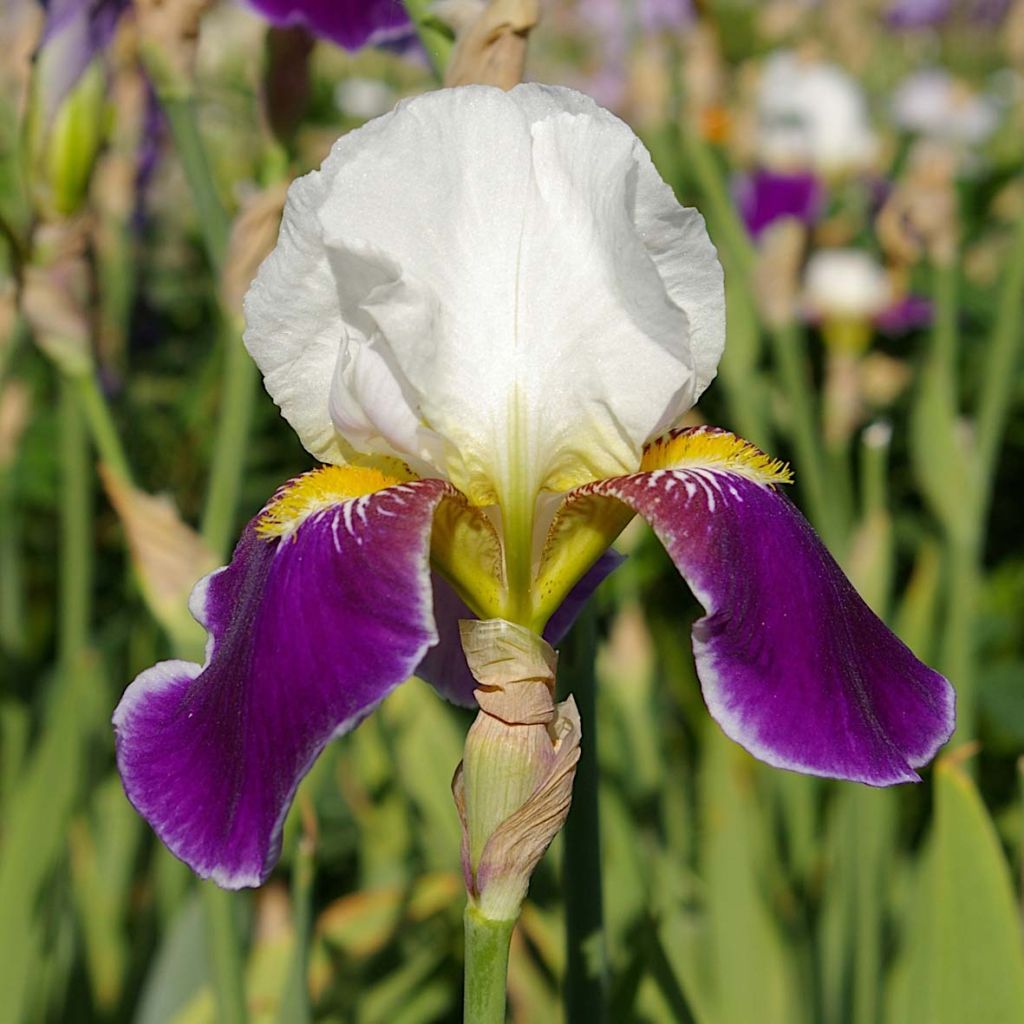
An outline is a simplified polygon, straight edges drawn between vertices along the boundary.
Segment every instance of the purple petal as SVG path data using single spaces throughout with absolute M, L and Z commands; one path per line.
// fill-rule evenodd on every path
M 945 679 L 921 663 L 865 604 L 798 510 L 774 487 L 720 467 L 658 470 L 588 485 L 580 490 L 619 498 L 648 520 L 708 614 L 694 625 L 693 642 L 698 674 L 709 710 L 726 734 L 760 759 L 776 767 L 881 786 L 919 779 L 914 769 L 929 761 L 953 731 L 954 693 Z
M 446 580 L 434 573 L 434 615 L 439 639 L 437 644 L 428 651 L 415 674 L 429 683 L 447 700 L 464 707 L 477 707 L 474 692 L 477 684 L 467 665 L 460 638 L 458 624 L 460 619 L 477 618 Z M 589 599 L 600 585 L 624 560 L 624 556 L 609 548 L 576 584 L 550 619 L 544 630 L 544 637 L 551 645 L 557 645 L 565 636 Z
M 439 480 L 425 480 L 384 489 L 314 511 L 292 534 L 266 539 L 257 532 L 258 517 L 247 526 L 229 565 L 200 581 L 192 595 L 191 611 L 210 633 L 205 666 L 182 661 L 163 662 L 142 673 L 129 687 L 114 715 L 118 765 L 128 798 L 172 852 L 199 874 L 229 889 L 258 885 L 266 878 L 278 856 L 283 822 L 299 782 L 328 741 L 354 727 L 397 685 L 410 675 L 437 638 L 431 607 L 429 544 L 434 508 L 451 487 Z
M 94 57 L 108 45 L 114 34 L 119 19 L 131 0 L 51 0 L 46 6 L 46 17 L 40 43 L 38 85 L 44 121 L 48 122 L 56 112 L 60 104 L 78 81 Z
M 752 173 L 741 176 L 734 182 L 734 193 L 736 204 L 751 235 L 757 237 L 774 222 L 784 217 L 794 217 L 806 224 L 813 223 L 820 214 L 824 201 L 824 190 L 822 184 L 812 172 L 779 173 L 759 168 Z
M 402 0 L 249 0 L 249 4 L 275 25 L 301 25 L 315 35 L 332 41 L 349 50 L 357 50 L 368 44 L 394 41 L 411 30 L 409 20 Z

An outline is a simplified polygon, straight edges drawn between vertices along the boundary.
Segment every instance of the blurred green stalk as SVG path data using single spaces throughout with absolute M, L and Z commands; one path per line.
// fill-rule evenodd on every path
M 280 1024 L 305 1024 L 312 1019 L 307 979 L 309 943 L 313 920 L 312 898 L 315 862 L 314 857 L 314 843 L 310 836 L 303 834 L 298 839 L 292 864 L 292 895 L 294 942 L 293 957 L 283 991 L 277 1017 Z
M 220 413 L 201 525 L 201 534 L 212 550 L 224 561 L 230 553 L 248 448 L 248 441 L 256 395 L 257 374 L 255 365 L 244 346 L 239 332 L 233 329 L 224 329 L 224 364 Z
M 92 588 L 92 493 L 89 442 L 75 386 L 63 377 L 60 382 L 61 492 L 60 508 L 61 526 L 58 656 L 61 671 L 67 673 L 74 671 L 88 642 Z
M 203 518 L 203 536 L 219 556 L 226 554 L 244 471 L 256 373 L 239 339 L 233 332 L 226 339 L 225 380 L 206 505 Z M 161 85 L 161 77 L 156 76 L 158 95 L 169 122 L 176 149 L 195 203 L 211 268 L 218 274 L 222 272 L 228 249 L 231 222 L 218 193 L 207 154 L 200 134 L 194 95 Z M 234 896 L 209 883 L 201 885 L 212 952 L 213 979 L 220 1020 L 226 1024 L 240 1024 L 247 1019 L 241 942 L 232 913 Z
M 565 898 L 567 955 L 565 980 L 566 1018 L 570 1024 L 600 1024 L 605 1020 L 608 988 L 608 968 L 603 916 L 603 900 L 599 806 L 599 778 L 595 672 L 594 667 L 597 639 L 595 611 L 590 606 L 583 611 L 567 639 L 560 666 L 564 692 L 573 694 L 579 711 L 583 736 L 573 788 L 572 804 L 564 830 L 565 849 L 563 859 L 562 885 Z
M 451 53 L 453 42 L 449 35 L 443 31 L 441 26 L 432 12 L 433 0 L 402 0 L 407 13 L 412 22 L 435 75 L 439 81 L 443 81 L 444 75 Z
M 170 94 L 166 91 L 159 91 L 160 102 L 168 121 L 177 155 L 181 162 L 196 209 L 209 262 L 218 274 L 223 267 L 227 254 L 231 223 L 230 218 L 220 199 L 208 157 L 200 135 L 195 98 L 191 95 Z
M 834 511 L 828 498 L 825 457 L 820 441 L 821 434 L 813 399 L 814 387 L 806 354 L 803 333 L 795 323 L 768 326 L 774 362 L 789 404 L 792 439 L 796 456 L 798 482 L 807 500 L 809 515 L 828 546 L 835 550 L 840 539 Z M 693 174 L 703 200 L 703 211 L 708 220 L 713 238 L 723 249 L 723 263 L 730 273 L 740 278 L 739 290 L 752 296 L 757 253 L 735 208 L 711 148 L 699 133 L 681 116 L 680 139 L 685 164 Z M 727 389 L 732 404 L 739 409 L 744 402 L 741 385 L 736 384 Z M 749 422 L 749 416 L 743 413 L 744 422 Z
M 73 386 L 84 413 L 85 421 L 102 463 L 125 482 L 132 482 L 132 473 L 110 408 L 100 388 L 96 375 L 90 372 L 65 379 L 65 386 Z
M 504 1024 L 505 1018 L 507 978 L 509 948 L 515 921 L 496 921 L 483 917 L 473 906 L 467 906 L 464 917 L 465 933 L 465 985 L 464 1024 Z
M 997 315 L 989 342 L 978 409 L 976 459 L 980 484 L 978 516 L 983 529 L 991 500 L 998 456 L 1015 387 L 1019 381 L 1018 366 L 1024 341 L 1024 227 L 1024 218 L 1018 218 L 1015 236 L 998 299 Z

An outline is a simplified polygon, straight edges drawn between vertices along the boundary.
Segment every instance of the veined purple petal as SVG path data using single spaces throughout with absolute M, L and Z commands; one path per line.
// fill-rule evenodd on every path
M 94 57 L 110 43 L 121 15 L 131 0 L 50 0 L 45 5 L 46 18 L 40 43 L 38 86 L 44 120 L 48 122 L 64 99 L 78 81 Z
M 248 0 L 249 4 L 275 25 L 301 25 L 315 35 L 332 41 L 349 50 L 356 50 L 366 45 L 381 42 L 392 42 L 410 30 L 410 23 L 403 3 L 399 0 Z
M 919 779 L 915 769 L 928 762 L 953 731 L 954 693 L 945 679 L 921 663 L 865 604 L 801 514 L 785 496 L 742 466 L 730 469 L 713 461 L 701 466 L 661 469 L 586 485 L 578 493 L 604 494 L 624 502 L 647 519 L 708 614 L 694 625 L 693 642 L 698 674 L 709 710 L 726 734 L 764 762 L 782 768 L 880 786 Z
M 390 486 L 351 500 L 318 505 L 293 532 L 268 538 L 259 531 L 260 516 L 248 525 L 228 566 L 203 579 L 192 594 L 191 609 L 210 634 L 205 666 L 178 660 L 163 662 L 142 673 L 128 688 L 114 715 L 118 765 L 128 798 L 172 852 L 199 874 L 228 889 L 259 885 L 278 858 L 282 825 L 299 782 L 329 740 L 353 728 L 397 685 L 411 675 L 437 637 L 432 611 L 429 548 L 433 511 L 451 487 L 438 479 Z
M 824 200 L 824 189 L 816 175 L 810 172 L 781 173 L 759 168 L 751 173 L 738 177 L 734 184 L 735 201 L 749 232 L 756 238 L 774 222 L 784 217 L 793 217 L 809 225 L 820 215 Z
M 472 708 L 477 704 L 474 694 L 477 683 L 470 671 L 462 648 L 458 624 L 461 619 L 477 618 L 445 579 L 434 573 L 434 613 L 439 640 L 428 652 L 414 674 L 431 684 L 443 697 L 460 706 Z M 587 602 L 599 586 L 624 560 L 624 556 L 609 548 L 575 585 L 547 623 L 543 635 L 545 640 L 555 647 L 564 638 Z

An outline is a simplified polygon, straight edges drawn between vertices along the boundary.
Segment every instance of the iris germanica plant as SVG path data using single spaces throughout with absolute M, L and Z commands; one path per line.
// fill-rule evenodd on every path
M 245 340 L 269 391 L 307 449 L 325 465 L 286 482 L 247 526 L 229 564 L 197 584 L 190 608 L 210 634 L 205 664 L 165 661 L 143 672 L 127 690 L 114 716 L 119 767 L 128 797 L 172 851 L 200 874 L 230 888 L 259 885 L 277 860 L 283 822 L 298 784 L 326 743 L 355 727 L 400 683 L 419 672 L 456 704 L 474 701 L 456 627 L 459 618 L 505 619 L 536 632 L 558 633 L 609 565 L 608 548 L 634 514 L 647 519 L 707 612 L 692 628 L 696 663 L 708 708 L 726 734 L 775 767 L 881 785 L 910 781 L 952 732 L 954 699 L 947 681 L 919 662 L 866 606 L 785 493 L 789 470 L 730 432 L 677 426 L 714 377 L 725 339 L 722 271 L 699 213 L 679 205 L 631 130 L 582 94 L 528 84 L 510 91 L 472 86 L 420 96 L 338 141 L 321 169 L 292 184 L 278 243 L 247 295 Z

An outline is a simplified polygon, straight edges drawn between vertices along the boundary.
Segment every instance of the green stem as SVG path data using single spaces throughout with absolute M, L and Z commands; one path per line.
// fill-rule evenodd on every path
M 773 354 L 790 405 L 799 484 L 803 489 L 809 507 L 810 517 L 828 545 L 834 548 L 840 539 L 827 496 L 825 459 L 820 444 L 820 432 L 812 400 L 813 386 L 808 373 L 802 335 L 795 323 L 769 328 Z M 705 140 L 682 117 L 681 144 L 687 166 L 693 175 L 703 198 L 708 219 L 714 228 L 714 239 L 723 246 L 723 261 L 734 275 L 738 275 L 741 288 L 749 291 L 752 287 L 756 258 L 756 251 L 730 197 L 715 157 Z
M 246 1024 L 247 1014 L 243 975 L 243 965 L 237 931 L 232 909 L 234 903 L 233 894 L 220 889 L 211 882 L 202 882 L 201 887 L 206 919 L 213 984 L 217 1006 L 217 1024 Z
M 167 117 L 177 155 L 181 162 L 197 212 L 208 258 L 213 268 L 218 272 L 222 269 L 226 258 L 230 228 L 230 219 L 220 199 L 206 152 L 200 135 L 195 101 L 192 96 L 171 95 L 163 94 L 161 104 Z
M 756 258 L 755 249 L 729 195 L 715 157 L 704 138 L 682 116 L 680 138 L 686 165 L 696 180 L 705 201 L 707 215 L 716 225 L 719 239 L 729 252 L 729 258 L 748 285 L 752 281 Z
M 12 652 L 21 652 L 25 642 L 25 610 L 20 521 L 13 476 L 13 466 L 0 467 L 0 523 L 4 524 L 0 532 L 0 648 Z
M 453 40 L 444 32 L 436 19 L 431 13 L 432 0 L 403 0 L 405 8 L 412 22 L 435 75 L 439 81 L 443 79 L 453 45 Z
M 1024 326 L 1021 321 L 1024 310 L 1024 216 L 1018 222 L 1015 239 L 999 295 L 996 318 L 988 349 L 977 415 L 977 429 L 976 468 L 980 494 L 978 502 L 980 524 L 983 528 L 991 498 L 998 454 L 1006 423 L 1008 412 L 1018 378 L 1015 368 L 1024 342 Z
M 957 688 L 957 723 L 955 737 L 957 742 L 966 742 L 974 738 L 976 717 L 975 711 L 976 693 L 974 663 L 974 636 L 978 594 L 981 583 L 977 548 L 973 543 L 960 541 L 950 536 L 947 543 L 947 589 L 948 601 L 941 652 L 942 670 Z
M 312 923 L 312 895 L 315 863 L 313 840 L 306 835 L 302 835 L 297 843 L 292 869 L 292 894 L 294 937 L 294 950 L 288 977 L 282 995 L 277 1016 L 281 1024 L 304 1024 L 312 1019 L 307 982 L 309 941 Z
M 109 469 L 126 482 L 131 482 L 132 474 L 111 410 L 100 388 L 95 374 L 91 373 L 76 376 L 73 380 L 73 385 L 85 416 L 85 420 L 101 460 Z
M 464 1024 L 503 1024 L 505 1017 L 509 948 L 515 921 L 495 921 L 485 918 L 471 905 L 467 905 L 464 917 L 465 931 L 465 987 Z
M 256 394 L 257 374 L 255 365 L 245 348 L 238 332 L 232 331 L 224 340 L 226 350 L 221 408 L 200 532 L 213 552 L 224 558 L 228 552 L 234 532 L 235 517 L 240 495 Z
M 256 374 L 237 336 L 229 337 L 225 363 L 226 383 L 219 418 L 209 495 L 204 513 L 203 535 L 220 555 L 225 553 L 241 484 Z M 231 220 L 221 201 L 200 133 L 194 97 L 190 93 L 157 87 L 200 220 L 208 259 L 216 274 L 222 271 L 227 254 Z M 243 1024 L 247 1017 L 241 941 L 231 912 L 236 898 L 208 883 L 203 888 L 213 958 L 214 986 L 219 1009 L 218 1020 L 228 1024 Z
M 563 859 L 563 888 L 566 906 L 567 961 L 565 987 L 567 1020 L 572 1024 L 600 1024 L 606 1017 L 608 970 L 603 920 L 603 900 L 598 787 L 599 775 L 595 678 L 596 626 L 594 609 L 588 608 L 582 613 L 567 642 L 559 673 L 566 691 L 574 695 L 581 719 L 583 739 L 574 783 L 572 804 L 565 828 L 565 853 Z
M 73 384 L 66 379 L 61 379 L 60 386 L 62 488 L 60 505 L 61 515 L 61 547 L 59 621 L 59 661 L 64 671 L 73 671 L 80 655 L 88 643 L 92 581 L 92 494 L 88 437 L 83 427 L 82 413 Z
M 808 368 L 803 334 L 795 324 L 786 324 L 769 330 L 773 355 L 790 408 L 793 443 L 796 455 L 798 484 L 802 486 L 811 518 L 828 546 L 835 551 L 839 540 L 828 495 L 824 458 L 819 441 L 821 434 L 812 397 L 813 387 Z

